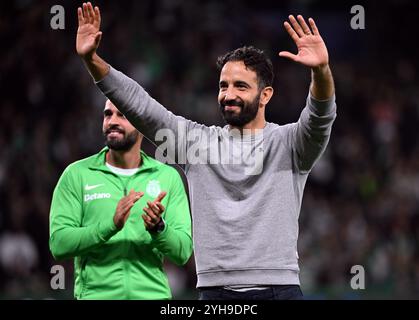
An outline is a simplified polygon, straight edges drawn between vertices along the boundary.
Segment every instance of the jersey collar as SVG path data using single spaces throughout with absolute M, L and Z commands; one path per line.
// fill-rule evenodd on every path
M 114 173 L 106 166 L 106 154 L 109 150 L 109 148 L 108 147 L 104 147 L 96 156 L 94 160 L 89 167 L 91 169 Z M 142 160 L 139 169 L 135 174 L 137 174 L 141 172 L 152 170 L 156 170 L 158 165 L 155 160 L 151 158 L 142 150 L 140 150 L 140 155 Z

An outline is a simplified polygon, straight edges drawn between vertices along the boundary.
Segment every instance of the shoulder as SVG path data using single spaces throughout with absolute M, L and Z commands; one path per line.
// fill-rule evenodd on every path
M 87 169 L 94 163 L 97 158 L 98 155 L 96 154 L 76 161 L 68 165 L 64 171 L 64 172 L 73 173 Z
M 294 137 L 298 125 L 297 121 L 293 123 L 289 123 L 281 125 L 274 123 L 268 123 L 264 131 L 264 137 L 265 141 L 267 141 L 269 145 L 273 146 L 277 146 L 280 144 L 284 145 L 288 149 L 292 149 Z
M 60 178 L 59 183 L 67 182 L 68 183 L 76 183 L 82 181 L 82 177 L 87 175 L 90 170 L 90 167 L 94 165 L 98 158 L 98 154 L 96 154 L 91 156 L 78 160 L 68 165 L 64 170 Z
M 281 125 L 274 123 L 272 123 L 268 122 L 266 128 L 265 126 L 264 134 L 266 134 L 266 136 L 270 136 L 274 137 L 278 136 L 282 136 L 293 130 L 293 129 L 297 124 L 296 122 L 292 123 L 289 123 Z
M 162 174 L 164 174 L 168 176 L 178 176 L 179 174 L 177 170 L 172 166 L 161 162 L 153 158 L 149 157 L 148 159 L 152 164 L 155 170 Z
M 157 174 L 159 181 L 160 181 L 165 184 L 170 188 L 177 188 L 180 186 L 184 186 L 184 185 L 181 172 L 183 172 L 181 168 L 177 169 L 173 166 L 166 164 L 152 158 L 148 158 L 150 159 L 148 160 L 153 162 L 154 169 Z

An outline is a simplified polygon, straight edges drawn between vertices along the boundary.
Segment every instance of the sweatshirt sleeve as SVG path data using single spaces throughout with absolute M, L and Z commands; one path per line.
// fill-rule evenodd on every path
M 124 74 L 110 66 L 110 71 L 104 78 L 96 83 L 97 86 L 107 98 L 113 102 L 114 104 L 139 131 L 156 145 L 161 147 L 162 152 L 167 152 L 167 158 L 175 160 L 184 164 L 179 159 L 184 159 L 187 151 L 188 145 L 187 133 L 194 129 L 205 130 L 210 130 L 206 126 L 175 115 L 150 96 L 138 83 Z
M 100 221 L 96 224 L 85 227 L 82 226 L 82 196 L 82 187 L 81 183 L 73 171 L 70 165 L 63 173 L 58 182 L 53 194 L 50 212 L 50 232 L 49 245 L 51 252 L 55 259 L 60 260 L 82 255 L 104 243 L 116 233 L 117 229 L 112 219 Z
M 188 200 L 183 183 L 178 173 L 173 168 L 173 176 L 171 188 L 168 193 L 168 197 L 165 210 L 163 216 L 165 223 L 165 229 L 160 233 L 151 233 L 152 241 L 156 248 L 173 262 L 178 265 L 184 265 L 189 259 L 192 253 L 191 218 Z
M 294 155 L 294 164 L 300 173 L 305 173 L 309 172 L 325 150 L 331 134 L 332 125 L 336 117 L 336 111 L 335 94 L 329 100 L 317 100 L 309 93 L 305 107 L 302 111 L 298 122 L 294 123 L 289 126 L 287 140 L 291 148 Z

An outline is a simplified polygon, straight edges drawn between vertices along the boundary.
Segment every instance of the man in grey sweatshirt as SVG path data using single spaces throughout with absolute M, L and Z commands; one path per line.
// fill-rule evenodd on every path
M 284 23 L 285 28 L 298 47 L 298 54 L 280 51 L 279 55 L 311 68 L 312 79 L 306 104 L 297 122 L 281 126 L 265 121 L 265 108 L 273 94 L 273 69 L 270 61 L 263 52 L 252 47 L 239 48 L 219 58 L 220 75 L 218 100 L 221 113 L 227 123 L 226 127 L 205 126 L 173 114 L 155 100 L 136 82 L 110 66 L 96 54 L 101 37 L 99 8 L 88 3 L 78 10 L 79 26 L 77 36 L 77 51 L 99 88 L 123 113 L 136 128 L 159 146 L 160 157 L 171 156 L 184 166 L 190 189 L 195 257 L 200 299 L 301 299 L 297 246 L 298 234 L 298 221 L 305 184 L 309 173 L 317 160 L 325 150 L 336 114 L 334 83 L 328 61 L 328 52 L 313 19 L 308 19 L 308 25 L 302 16 L 289 16 L 289 22 Z

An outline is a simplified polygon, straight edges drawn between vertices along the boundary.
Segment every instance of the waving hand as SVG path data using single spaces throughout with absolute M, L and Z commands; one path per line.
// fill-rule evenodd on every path
M 292 14 L 289 17 L 290 22 L 284 22 L 284 26 L 287 31 L 297 46 L 298 52 L 297 54 L 293 54 L 287 51 L 281 51 L 278 56 L 284 57 L 312 68 L 322 67 L 327 65 L 329 60 L 326 46 L 321 36 L 313 19 L 309 17 L 310 28 L 301 15 L 297 15 L 298 22 Z
M 102 34 L 100 30 L 101 17 L 100 12 L 98 7 L 93 8 L 92 4 L 89 2 L 83 4 L 82 8 L 78 8 L 78 28 L 76 42 L 76 49 L 78 54 L 83 57 L 91 57 L 96 51 L 99 45 Z

